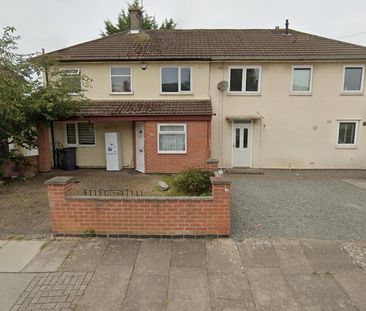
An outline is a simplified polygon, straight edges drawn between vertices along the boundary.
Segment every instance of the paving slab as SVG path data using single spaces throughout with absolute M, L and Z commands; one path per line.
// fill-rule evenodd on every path
M 254 305 L 248 305 L 246 301 L 245 300 L 237 299 L 221 299 L 211 298 L 211 311 L 255 311 L 257 310 Z
M 104 253 L 108 245 L 108 241 L 106 239 L 96 238 L 91 239 L 84 239 L 79 242 L 73 249 L 60 268 L 60 271 L 78 271 L 82 272 L 93 271 L 97 268 Z
M 65 260 L 68 255 L 75 246 L 77 242 L 76 240 L 66 240 L 62 241 L 52 241 L 41 250 L 30 262 L 21 272 L 56 272 L 60 267 Z
M 82 311 L 116 311 L 121 310 L 123 299 L 126 293 L 128 284 L 132 271 L 132 267 L 120 266 L 99 266 L 94 274 L 88 287 L 78 306 L 77 310 Z
M 354 263 L 344 250 L 341 242 L 335 241 L 311 240 L 302 240 L 301 243 L 305 254 L 310 264 L 315 272 L 331 272 L 339 270 L 345 270 L 359 269 L 358 265 Z
M 300 308 L 294 297 L 280 269 L 278 268 L 248 268 L 246 271 L 256 305 L 257 307 L 261 307 L 262 309 L 271 308 L 274 310 L 296 310 Z
M 298 302 L 307 310 L 331 310 L 335 311 L 342 310 L 356 311 L 358 309 L 335 279 L 331 273 L 313 273 L 311 274 L 296 274 L 287 276 L 288 282 Z
M 362 189 L 366 189 L 366 179 L 343 179 L 343 181 L 354 186 Z
M 208 286 L 207 273 L 206 269 L 198 268 L 171 268 L 170 274 L 167 311 L 210 311 L 210 300 Z
M 172 244 L 171 267 L 204 267 L 206 263 L 205 257 L 206 253 L 205 248 L 205 240 L 173 240 Z
M 280 266 L 274 249 L 272 245 L 271 241 L 263 239 L 249 239 L 237 243 L 242 262 L 245 267 L 272 267 L 276 268 Z
M 216 239 L 206 242 L 207 266 L 211 271 L 226 273 L 239 273 L 245 270 L 242 264 L 241 260 L 236 243 L 232 240 L 226 239 Z
M 255 310 L 255 306 L 251 290 L 247 279 L 245 273 L 238 273 L 232 274 L 220 273 L 209 271 L 208 275 L 210 295 L 211 297 L 211 304 L 212 308 L 217 309 L 224 308 L 231 310 L 230 308 L 236 306 L 245 307 L 244 310 Z
M 351 243 L 346 243 L 343 248 L 353 261 L 366 271 L 366 242 L 349 242 Z
M 125 311 L 158 311 L 165 310 L 167 301 L 168 281 L 168 276 L 159 274 L 133 274 L 130 281 L 125 299 L 120 310 Z
M 0 248 L 0 272 L 20 272 L 32 259 L 35 256 L 39 253 L 42 246 L 46 241 L 42 240 L 36 241 L 10 241 Z
M 288 274 L 297 273 L 312 273 L 313 270 L 307 258 L 299 241 L 293 240 L 280 239 L 272 241 L 273 245 L 282 270 L 283 271 Z
M 103 265 L 131 266 L 135 264 L 140 245 L 140 241 L 130 240 L 110 240 L 109 244 L 101 260 L 100 264 Z
M 147 240 L 141 242 L 141 244 L 134 269 L 134 273 L 139 274 L 149 273 L 152 274 L 159 274 L 168 275 L 169 271 L 171 252 L 171 241 L 165 240 Z
M 0 240 L 0 248 L 4 246 L 8 241 L 9 240 Z
M 335 279 L 340 283 L 342 287 L 351 299 L 357 306 L 361 311 L 366 311 L 366 297 L 365 293 L 366 287 L 366 272 L 362 271 L 352 270 L 353 271 L 345 270 L 347 271 L 336 271 L 334 274 Z
M 0 311 L 6 311 L 11 310 L 12 306 L 13 306 L 27 287 L 34 277 L 34 274 L 27 273 L 27 274 L 20 273 L 14 274 L 16 273 L 0 273 Z

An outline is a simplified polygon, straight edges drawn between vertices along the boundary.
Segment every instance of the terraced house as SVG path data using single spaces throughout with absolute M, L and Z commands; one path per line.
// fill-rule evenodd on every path
M 73 118 L 54 122 L 54 141 L 60 145 L 77 147 L 77 164 L 81 167 L 106 167 L 105 132 L 118 132 L 121 136 L 123 167 L 130 167 L 142 172 L 175 172 L 187 167 L 211 168 L 216 165 L 220 167 L 285 168 L 366 168 L 366 102 L 364 94 L 364 81 L 366 58 L 366 48 L 297 31 L 288 28 L 252 29 L 140 30 L 139 10 L 131 10 L 131 30 L 73 46 L 51 53 L 60 59 L 63 71 L 70 77 L 78 80 L 84 74 L 94 80 L 86 95 L 93 101 Z M 45 166 L 51 166 L 51 156 L 40 157 Z M 49 148 L 47 137 L 44 145 Z

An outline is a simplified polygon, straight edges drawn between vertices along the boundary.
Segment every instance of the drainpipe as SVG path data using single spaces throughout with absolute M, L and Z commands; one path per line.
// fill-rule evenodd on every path
M 53 166 L 55 169 L 56 165 L 56 159 L 55 144 L 54 133 L 54 129 L 53 125 L 54 123 L 52 120 L 50 126 L 51 131 L 52 149 Z M 46 65 L 45 67 L 45 84 L 47 85 L 49 81 L 48 69 Z M 42 53 L 44 56 L 45 52 L 45 50 L 43 47 L 42 49 Z
M 260 131 L 259 144 L 258 161 L 258 167 L 260 170 L 261 166 L 261 157 L 262 141 L 262 131 L 263 123 L 262 121 L 264 117 L 257 111 L 258 116 L 259 114 L 260 120 Z

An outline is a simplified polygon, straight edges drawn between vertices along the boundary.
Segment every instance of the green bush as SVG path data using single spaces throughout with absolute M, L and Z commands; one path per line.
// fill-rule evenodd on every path
M 183 193 L 187 195 L 207 195 L 211 194 L 211 187 L 210 176 L 212 176 L 212 173 L 206 170 L 190 168 L 191 169 L 187 169 L 176 175 L 173 181 L 173 185 L 177 191 Z

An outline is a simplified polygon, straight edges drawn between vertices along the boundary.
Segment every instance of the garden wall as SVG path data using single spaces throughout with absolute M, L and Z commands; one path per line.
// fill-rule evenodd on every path
M 186 236 L 230 236 L 230 228 L 231 181 L 224 177 L 211 177 L 213 196 L 205 197 L 99 197 L 75 196 L 71 195 L 73 177 L 56 177 L 46 181 L 48 192 L 53 230 L 56 235 L 76 235 L 94 232 L 98 235 L 117 236 L 173 236 L 177 237 Z

